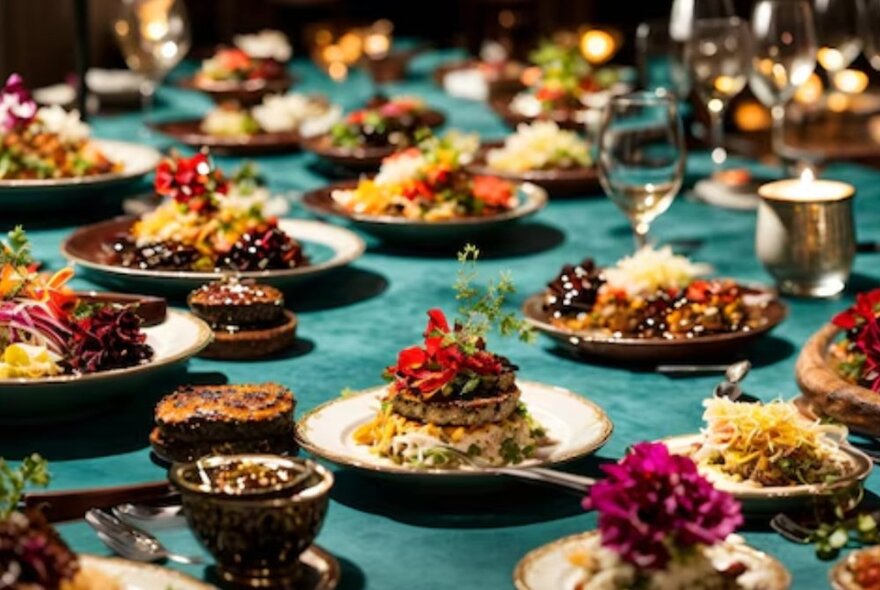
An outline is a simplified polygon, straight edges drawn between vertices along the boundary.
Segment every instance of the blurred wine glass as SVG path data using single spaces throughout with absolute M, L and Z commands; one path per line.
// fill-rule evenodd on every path
M 862 30 L 862 34 L 864 41 L 864 52 L 874 70 L 880 70 L 880 0 L 863 0 L 861 7 L 863 11 L 863 18 L 860 19 L 863 25 Z
M 600 181 L 607 195 L 627 217 L 632 226 L 637 248 L 646 246 L 651 222 L 668 209 L 682 185 L 686 154 L 682 125 L 675 98 L 667 94 L 641 92 L 611 98 L 604 109 L 598 135 L 598 169 Z
M 862 48 L 861 29 L 859 19 L 862 12 L 860 8 L 860 0 L 814 0 L 814 5 L 816 20 L 816 32 L 819 46 L 817 54 L 818 63 L 829 73 L 829 78 L 833 80 L 835 74 L 847 68 L 859 54 Z
M 191 32 L 186 10 L 183 0 L 122 0 L 120 12 L 114 25 L 114 32 L 128 68 L 142 75 L 144 79 L 140 87 L 145 123 L 148 124 L 151 116 L 155 91 L 168 72 L 182 60 L 191 47 Z
M 694 22 L 691 35 L 686 45 L 685 54 L 694 88 L 709 112 L 711 132 L 712 160 L 718 168 L 725 162 L 727 155 L 724 146 L 723 117 L 730 100 L 742 91 L 746 84 L 751 64 L 751 38 L 748 24 L 737 17 L 701 19 Z
M 759 0 L 753 9 L 752 26 L 753 52 L 750 88 L 759 100 L 766 106 L 770 108 L 773 122 L 772 137 L 772 149 L 777 156 L 784 161 L 785 147 L 784 127 L 786 106 L 800 86 L 807 82 L 816 67 L 817 45 L 811 7 L 805 0 Z
M 685 43 L 690 39 L 695 23 L 700 20 L 729 18 L 735 16 L 733 0 L 674 0 L 671 10 L 669 26 L 669 37 L 680 43 Z

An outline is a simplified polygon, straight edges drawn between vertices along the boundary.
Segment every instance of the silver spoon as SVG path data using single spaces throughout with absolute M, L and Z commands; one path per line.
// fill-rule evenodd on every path
M 131 518 L 137 520 L 159 520 L 172 519 L 181 516 L 182 506 L 178 505 L 155 506 L 151 505 L 136 504 L 127 503 L 113 507 L 112 512 L 118 518 L 123 520 Z
M 186 556 L 173 553 L 167 550 L 157 538 L 149 533 L 123 522 L 111 514 L 101 509 L 90 509 L 85 516 L 86 522 L 97 532 L 100 539 L 110 548 L 122 556 L 136 561 L 149 562 L 159 561 L 165 559 L 183 564 L 203 564 L 203 559 L 196 556 Z
M 751 367 L 751 363 L 747 360 L 743 360 L 732 364 L 725 369 L 725 379 L 714 388 L 713 395 L 717 398 L 727 398 L 734 402 L 744 394 L 739 384 L 747 375 Z

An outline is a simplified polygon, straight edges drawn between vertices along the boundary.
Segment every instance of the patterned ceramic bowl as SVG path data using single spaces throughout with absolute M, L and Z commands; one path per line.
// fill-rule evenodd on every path
M 202 544 L 214 556 L 220 576 L 231 584 L 255 587 L 289 587 L 296 583 L 302 574 L 300 555 L 312 544 L 324 521 L 334 480 L 332 473 L 313 461 L 272 455 L 220 455 L 205 458 L 196 463 L 174 464 L 169 473 L 170 482 L 181 492 L 184 511 L 188 524 Z M 265 468 L 281 470 L 292 477 L 283 483 L 232 492 L 211 482 L 218 470 L 244 462 L 258 465 Z

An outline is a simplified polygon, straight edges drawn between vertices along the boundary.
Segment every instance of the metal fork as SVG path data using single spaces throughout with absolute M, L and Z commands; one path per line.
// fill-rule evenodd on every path
M 540 467 L 501 467 L 493 466 L 484 461 L 479 460 L 456 448 L 442 445 L 440 448 L 453 454 L 463 463 L 480 471 L 487 474 L 502 475 L 534 483 L 540 483 L 552 485 L 561 489 L 583 495 L 590 487 L 596 483 L 596 479 Z

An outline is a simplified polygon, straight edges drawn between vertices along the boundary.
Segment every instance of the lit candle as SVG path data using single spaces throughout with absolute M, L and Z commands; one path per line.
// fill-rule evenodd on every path
M 817 179 L 811 169 L 807 168 L 798 179 L 789 179 L 772 182 L 762 185 L 759 189 L 759 194 L 762 198 L 769 199 L 790 201 L 817 202 L 837 201 L 851 197 L 855 191 L 854 187 L 847 183 L 833 180 Z

